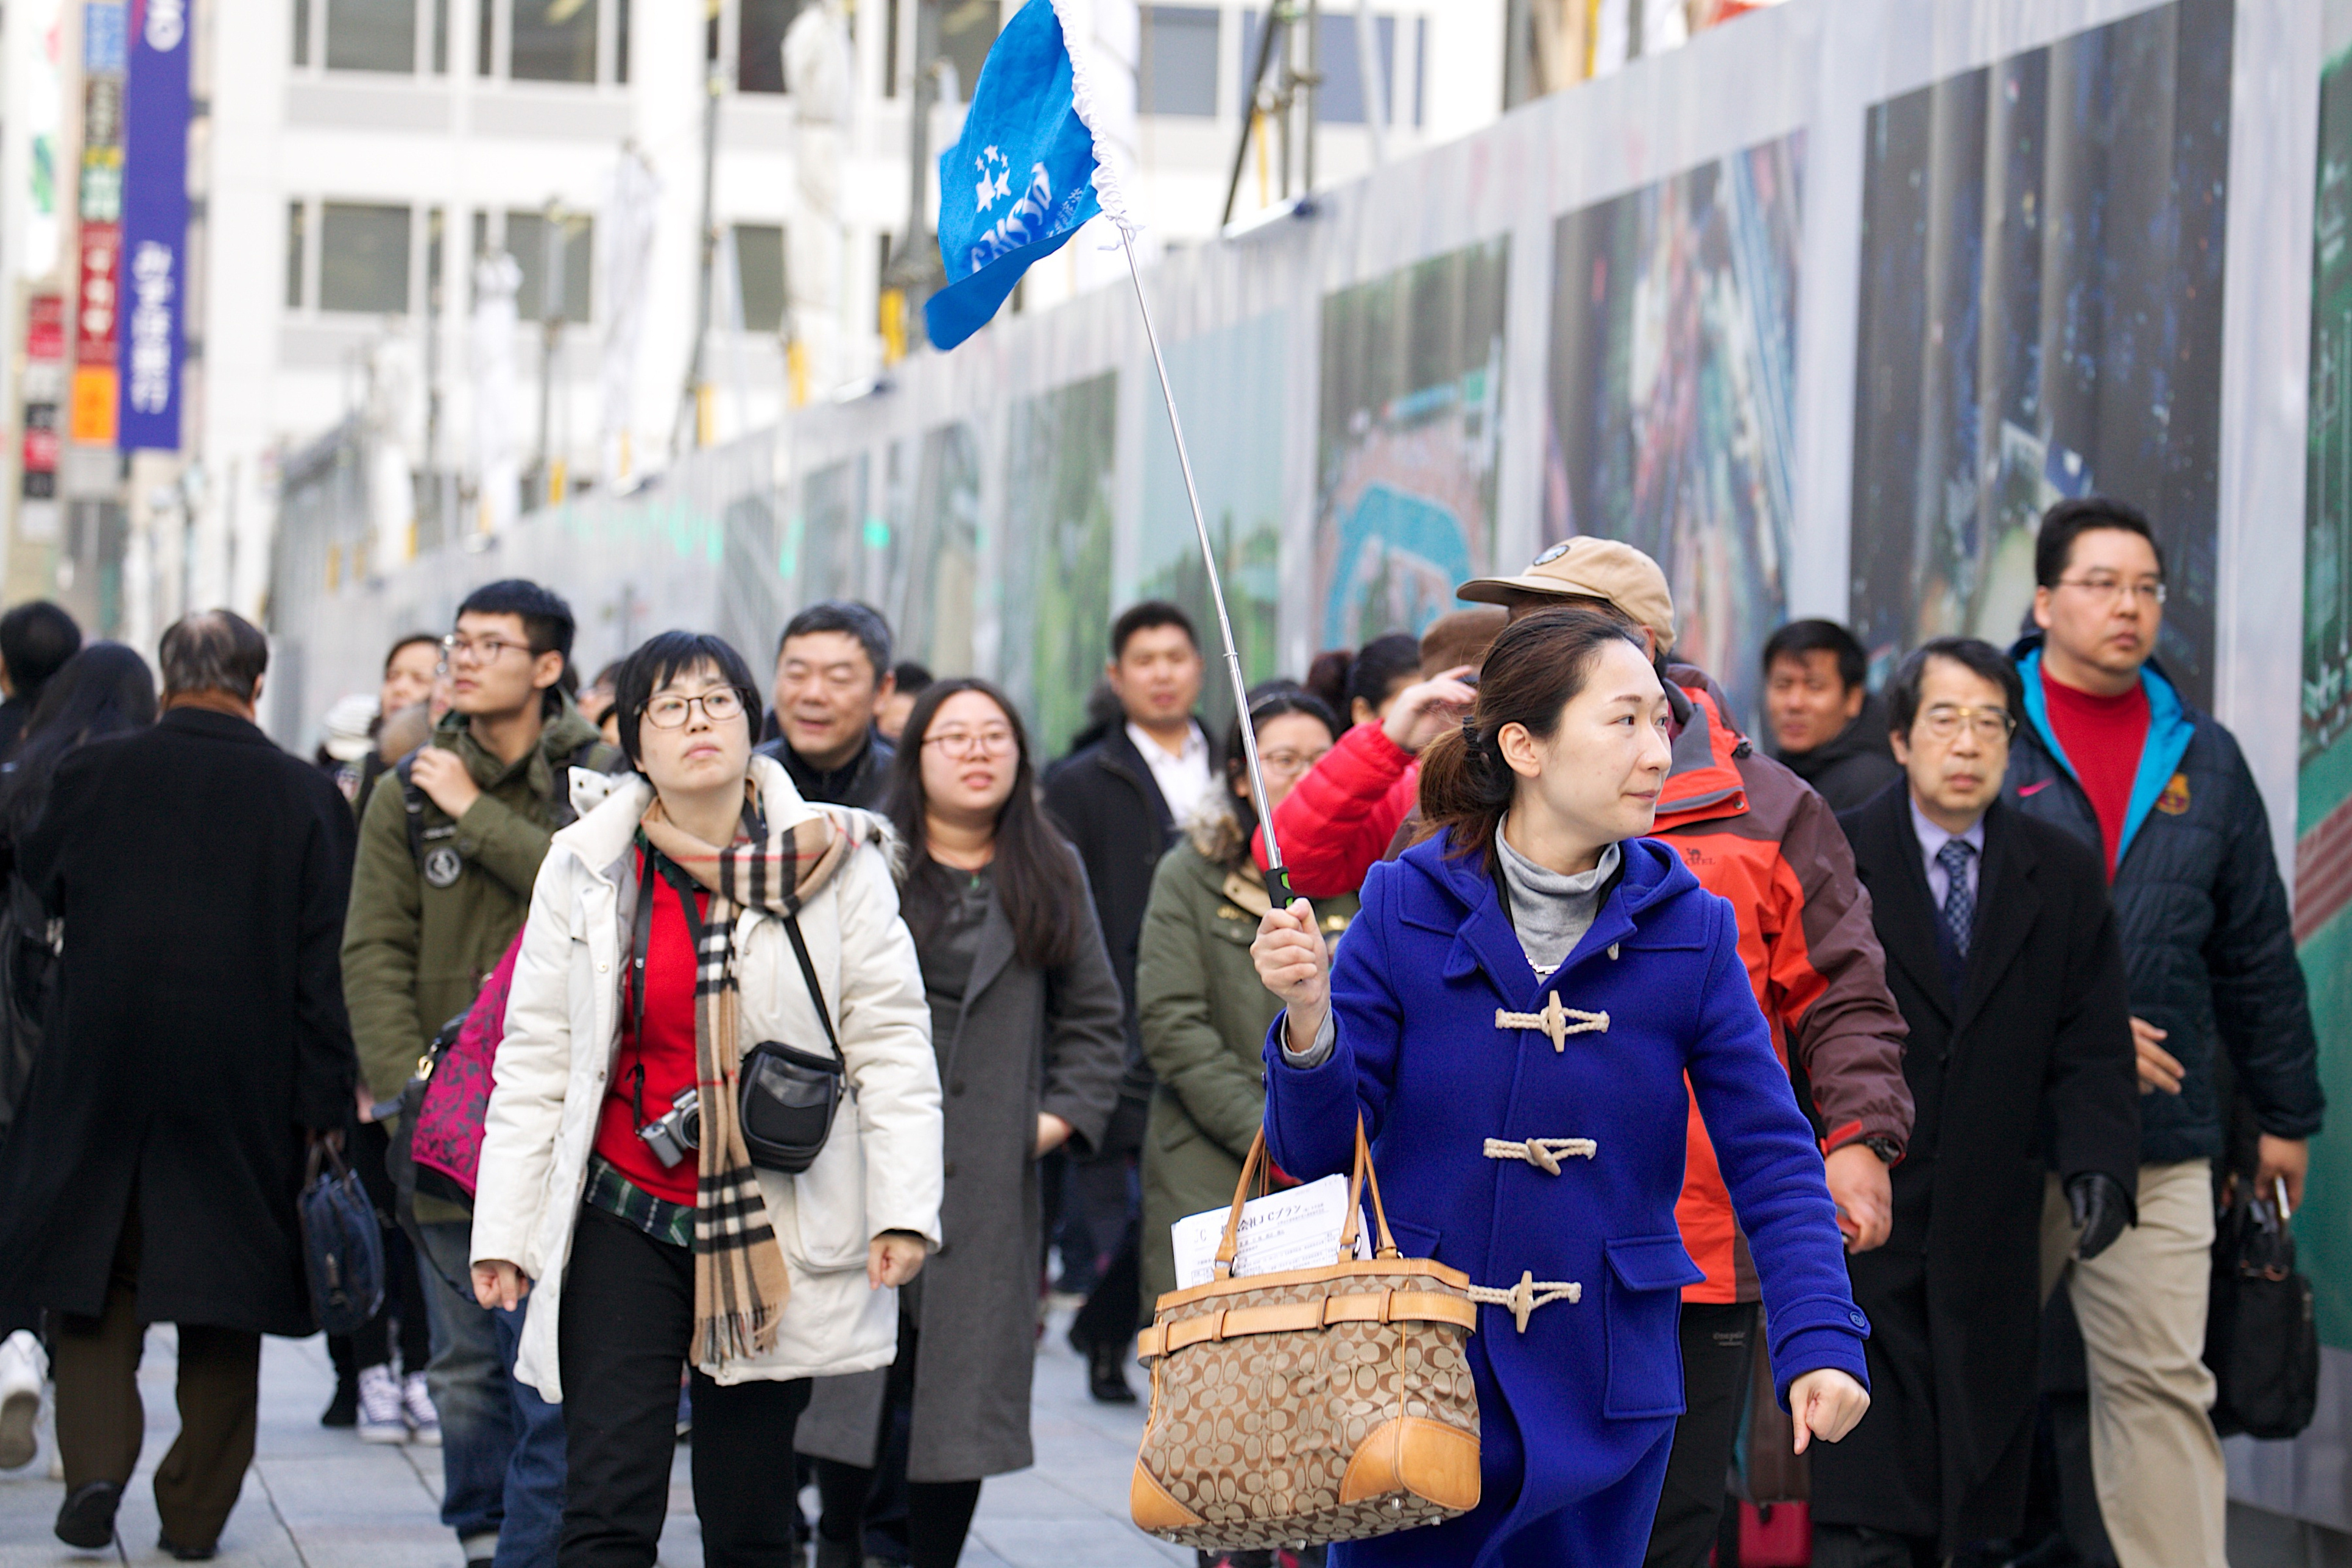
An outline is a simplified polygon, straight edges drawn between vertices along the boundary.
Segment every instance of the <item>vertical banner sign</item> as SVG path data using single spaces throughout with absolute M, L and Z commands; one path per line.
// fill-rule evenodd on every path
M 121 0 L 89 0 L 84 6 L 84 131 L 78 202 L 79 241 L 75 310 L 75 354 L 69 393 L 68 434 L 76 444 L 114 447 L 118 434 L 120 321 L 121 313 L 122 103 L 127 49 L 127 18 Z
M 58 415 L 65 360 L 65 301 L 60 294 L 50 292 L 32 295 L 27 301 L 20 469 L 22 497 L 30 500 L 54 499 L 61 433 Z
M 123 325 L 120 342 L 121 412 L 118 443 L 123 448 L 178 449 L 181 444 L 180 389 L 187 216 L 186 148 L 190 105 L 188 0 L 131 0 L 124 113 L 121 274 Z

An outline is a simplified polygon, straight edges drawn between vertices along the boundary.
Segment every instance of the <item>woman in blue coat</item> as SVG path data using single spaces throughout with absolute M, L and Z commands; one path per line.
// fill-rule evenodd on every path
M 1484 1305 L 1468 1349 L 1481 1409 L 1483 1497 L 1477 1509 L 1447 1523 L 1337 1548 L 1334 1563 L 1631 1568 L 1643 1560 L 1681 1400 L 1679 1289 L 1701 1279 L 1675 1228 L 1689 1099 L 1696 1093 L 1763 1284 L 1775 1388 L 1797 1416 L 1797 1446 L 1843 1437 L 1865 1411 L 1864 1317 L 1853 1305 L 1822 1159 L 1744 975 L 1732 910 L 1647 832 L 1669 761 L 1664 688 L 1633 633 L 1597 611 L 1559 608 L 1518 619 L 1492 646 L 1473 717 L 1424 752 L 1420 801 L 1433 836 L 1372 872 L 1334 974 L 1303 903 L 1265 915 L 1254 950 L 1260 974 L 1286 1006 L 1268 1033 L 1266 1130 L 1273 1158 L 1302 1180 L 1349 1169 L 1358 1116 L 1367 1128 L 1399 1246 L 1466 1272 Z

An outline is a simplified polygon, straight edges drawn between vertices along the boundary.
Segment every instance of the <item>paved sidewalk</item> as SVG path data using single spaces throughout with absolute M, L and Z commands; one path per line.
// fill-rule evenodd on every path
M 436 1518 L 442 1477 L 437 1448 L 362 1445 L 351 1433 L 323 1430 L 316 1419 L 333 1384 L 322 1339 L 265 1342 L 257 1457 L 222 1542 L 221 1563 L 236 1568 L 461 1568 L 456 1542 Z M 1085 1394 L 1085 1368 L 1061 1339 L 1067 1314 L 1058 1314 L 1038 1354 L 1034 1426 L 1038 1463 L 1029 1470 L 986 1482 L 962 1568 L 1175 1568 L 1191 1563 L 1192 1554 L 1139 1534 L 1127 1521 L 1128 1489 L 1142 1409 L 1097 1406 Z M 173 1334 L 161 1327 L 152 1332 L 141 1382 L 149 1420 L 149 1440 L 118 1521 L 121 1561 L 169 1563 L 158 1551 L 151 1476 L 178 1426 L 172 1394 Z M 0 1568 L 116 1562 L 119 1553 L 78 1553 L 56 1541 L 51 1529 L 63 1488 L 47 1478 L 51 1452 L 45 1429 L 41 1457 L 27 1470 L 0 1474 Z M 673 1472 L 671 1512 L 659 1559 L 666 1568 L 699 1568 L 701 1557 L 693 1511 L 686 1449 L 680 1448 Z

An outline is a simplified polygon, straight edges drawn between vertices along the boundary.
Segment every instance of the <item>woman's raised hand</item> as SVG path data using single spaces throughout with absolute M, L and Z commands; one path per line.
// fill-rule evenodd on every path
M 1867 1412 L 1871 1396 L 1854 1378 L 1842 1371 L 1828 1367 L 1805 1373 L 1792 1382 L 1789 1391 L 1789 1406 L 1794 1421 L 1794 1453 L 1802 1454 L 1813 1438 L 1834 1443 L 1849 1434 Z
M 1256 969 L 1266 988 L 1284 1003 L 1287 1014 L 1289 1047 L 1296 1053 L 1311 1048 L 1328 1010 L 1328 961 L 1327 946 L 1317 927 L 1312 905 L 1301 897 L 1286 909 L 1268 910 L 1251 950 Z

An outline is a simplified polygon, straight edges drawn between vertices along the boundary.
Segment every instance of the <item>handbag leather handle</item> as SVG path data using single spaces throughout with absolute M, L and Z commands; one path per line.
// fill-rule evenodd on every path
M 1348 1213 L 1339 1242 L 1339 1259 L 1344 1262 L 1352 1257 L 1359 1230 L 1361 1197 L 1369 1181 L 1378 1241 L 1377 1257 L 1387 1258 L 1402 1257 L 1386 1217 L 1360 1111 L 1357 1119 Z M 1268 1160 L 1263 1126 L 1252 1139 L 1215 1257 L 1213 1279 L 1230 1279 L 1237 1250 L 1240 1224 L 1253 1179 Z

